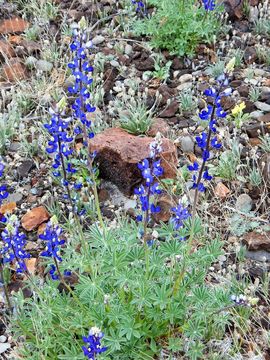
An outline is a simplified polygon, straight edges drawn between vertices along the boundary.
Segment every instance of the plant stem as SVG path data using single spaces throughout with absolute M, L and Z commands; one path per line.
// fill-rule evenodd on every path
M 193 241 L 194 239 L 194 234 L 196 219 L 196 212 L 199 195 L 198 185 L 200 184 L 206 164 L 207 160 L 208 159 L 204 158 L 203 161 L 202 165 L 199 171 L 198 177 L 196 182 L 194 198 L 192 209 L 192 221 L 191 225 L 190 234 L 187 245 L 186 250 L 184 253 L 183 264 L 182 269 L 179 274 L 174 284 L 173 291 L 173 295 L 176 295 L 179 289 L 182 280 L 186 271 L 187 263 L 187 257 L 191 254 Z M 206 151 L 208 152 L 210 147 L 210 143 L 212 132 L 211 128 L 209 126 L 206 145 Z M 216 104 L 214 104 L 212 110 L 210 121 L 210 122 L 213 121 L 215 113 L 216 108 Z
M 12 312 L 12 308 L 8 292 L 8 290 L 5 280 L 3 269 L 2 265 L 0 265 L 0 280 L 3 284 L 4 293 L 6 298 L 7 304 L 10 311 L 11 312 Z
M 86 125 L 87 124 L 83 123 L 83 138 L 84 143 L 87 147 L 87 163 L 90 175 L 92 182 L 95 201 L 95 205 L 97 213 L 98 219 L 103 230 L 104 231 L 105 231 L 105 227 L 102 216 L 98 194 L 96 182 L 95 177 L 95 175 L 93 171 L 93 160 L 90 153 L 90 140 L 88 136 L 87 131 Z M 84 104 L 82 92 L 83 84 L 82 85 L 82 80 L 80 80 L 80 113 L 84 113 Z M 80 58 L 79 65 L 79 69 L 81 73 L 82 71 L 82 61 Z M 82 46 L 82 39 L 81 42 L 80 46 Z

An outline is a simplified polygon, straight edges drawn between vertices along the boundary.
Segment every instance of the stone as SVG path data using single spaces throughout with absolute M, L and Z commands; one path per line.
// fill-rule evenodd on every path
M 176 140 L 176 141 L 179 145 L 180 149 L 185 153 L 194 153 L 194 144 L 195 146 L 194 139 L 189 135 L 185 135 Z
M 18 166 L 17 170 L 17 174 L 20 179 L 24 178 L 24 177 L 28 176 L 28 175 L 33 168 L 35 167 L 35 163 L 31 160 L 24 160 L 21 165 Z
M 259 162 L 259 166 L 262 173 L 263 178 L 266 185 L 269 186 L 270 186 L 270 153 L 267 153 L 263 155 Z
M 142 181 L 141 172 L 136 165 L 144 159 L 149 157 L 149 144 L 154 141 L 152 137 L 138 137 L 130 134 L 122 129 L 116 128 L 110 128 L 96 135 L 91 142 L 90 148 L 90 152 L 97 151 L 97 156 L 96 158 L 99 164 L 100 176 L 112 182 L 119 187 L 122 192 L 129 195 L 133 193 L 134 188 Z M 170 139 L 162 138 L 162 147 L 163 151 L 160 155 L 161 160 L 161 164 L 164 168 L 164 178 L 175 178 L 176 174 L 177 158 L 176 148 Z
M 256 251 L 246 251 L 245 256 L 246 258 L 257 261 L 262 262 L 266 262 L 266 261 L 270 262 L 270 253 L 264 250 L 258 250 Z
M 151 126 L 148 132 L 147 133 L 148 136 L 155 137 L 157 134 L 158 133 L 162 134 L 164 137 L 168 137 L 170 131 L 170 127 L 166 121 L 161 118 L 157 118 L 153 119 Z
M 92 40 L 93 45 L 98 45 L 102 44 L 105 40 L 105 36 L 104 38 L 102 35 L 99 35 L 95 36 Z
M 19 33 L 23 32 L 29 27 L 29 23 L 21 18 L 19 17 L 12 17 L 11 19 L 7 19 L 2 21 L 0 24 L 0 34 Z
M 246 64 L 251 64 L 255 62 L 256 62 L 257 58 L 257 52 L 255 47 L 247 47 L 244 52 L 244 59 Z
M 175 57 L 172 62 L 171 68 L 174 70 L 180 70 L 184 68 L 185 67 L 183 59 L 178 57 Z
M 164 84 L 162 84 L 158 89 L 158 91 L 161 96 L 160 106 L 163 106 L 168 104 L 168 101 L 172 101 L 177 94 L 177 90 L 171 88 Z M 156 93 L 155 89 L 153 92 L 153 96 L 155 97 Z M 150 93 L 150 88 L 149 91 Z
M 247 98 L 249 95 L 249 89 L 248 85 L 242 84 L 241 86 L 237 87 L 237 90 L 240 95 L 241 96 Z
M 247 245 L 248 250 L 254 251 L 255 250 L 263 250 L 270 251 L 270 231 L 260 233 L 255 231 L 253 231 L 248 233 L 243 236 L 243 241 L 245 245 Z
M 111 60 L 110 63 L 112 67 L 114 67 L 119 68 L 120 66 L 119 62 L 115 60 Z
M 192 74 L 185 74 L 179 77 L 179 81 L 181 84 L 189 82 L 192 82 L 193 77 Z
M 28 75 L 28 74 L 27 70 L 25 66 L 19 59 L 15 58 L 10 60 L 8 64 L 4 65 L 2 69 L 1 76 L 10 82 L 14 82 L 27 79 Z
M 263 112 L 261 111 L 252 111 L 254 112 L 250 113 L 250 117 L 253 119 L 257 120 L 258 119 L 262 116 L 263 116 Z
M 248 212 L 252 209 L 252 201 L 251 197 L 247 194 L 242 194 L 237 198 L 236 203 L 236 210 L 247 213 Z
M 258 101 L 257 101 L 253 104 L 255 104 L 256 108 L 262 111 L 266 112 L 270 112 L 270 105 L 266 103 Z
M 35 229 L 39 227 L 42 223 L 47 221 L 48 219 L 49 221 L 50 216 L 48 212 L 44 206 L 40 206 L 35 208 L 34 208 L 29 211 L 22 217 L 21 222 L 22 226 L 26 231 L 30 231 Z
M 160 208 L 160 212 L 155 214 L 154 215 L 154 219 L 157 223 L 162 222 L 167 222 L 170 220 L 171 216 L 171 210 L 175 205 L 175 204 L 172 198 L 167 194 L 163 194 L 165 195 L 161 195 L 158 199 L 157 204 Z
M 126 44 L 125 49 L 125 54 L 129 56 L 132 52 L 133 50 L 132 46 L 130 44 Z
M 15 52 L 12 46 L 8 41 L 4 40 L 0 40 L 0 54 L 3 59 L 7 58 L 11 58 L 16 56 Z
M 173 100 L 173 102 L 172 100 L 160 114 L 159 112 L 159 117 L 164 118 L 169 118 L 175 116 L 175 115 L 179 109 L 179 104 L 177 100 Z
M 34 68 L 35 67 L 38 60 L 33 56 L 28 56 L 30 57 L 27 57 L 25 61 L 25 65 L 30 68 Z
M 243 17 L 242 4 L 243 6 L 243 0 L 225 0 L 223 3 L 225 10 L 229 15 L 229 19 L 231 20 L 240 19 Z
M 3 335 L 1 335 L 0 338 L 0 343 L 5 343 L 7 341 L 7 337 Z
M 0 343 L 0 354 L 4 353 L 5 352 L 9 349 L 11 348 L 11 347 L 10 343 Z
M 17 204 L 21 202 L 23 198 L 23 196 L 21 192 L 13 192 L 15 193 L 11 193 L 8 198 L 9 203 L 10 202 L 14 202 L 17 203 Z
M 137 70 L 142 71 L 152 71 L 154 70 L 154 66 L 155 62 L 153 58 L 147 55 L 148 56 L 144 59 L 139 59 L 135 61 L 135 66 Z
M 38 60 L 35 65 L 38 70 L 45 72 L 51 72 L 53 68 L 53 64 L 48 61 L 44 60 Z
M 230 190 L 221 182 L 220 182 L 215 186 L 214 193 L 215 195 L 222 200 L 223 200 L 227 197 L 230 192 Z

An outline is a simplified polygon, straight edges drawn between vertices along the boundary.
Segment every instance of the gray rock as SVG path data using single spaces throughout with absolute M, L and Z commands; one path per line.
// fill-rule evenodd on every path
M 184 136 L 182 136 L 179 140 L 179 145 L 181 149 L 184 153 L 194 153 L 194 141 L 192 137 L 188 135 Z
M 256 251 L 247 251 L 245 255 L 245 257 L 250 259 L 253 260 L 257 261 L 262 262 L 270 261 L 270 253 L 266 251 L 260 250 Z
M 29 173 L 35 166 L 34 162 L 31 160 L 24 160 L 21 165 L 19 165 L 17 169 L 17 173 L 19 178 L 23 178 L 27 176 Z
M 111 60 L 110 62 L 111 66 L 116 67 L 116 68 L 119 67 L 120 67 L 120 66 L 119 62 L 115 60 Z
M 31 68 L 35 67 L 38 60 L 33 56 L 29 56 L 25 61 L 25 65 L 30 68 Z
M 8 343 L 0 343 L 0 354 L 1 354 L 5 352 L 9 349 L 10 349 L 11 345 Z
M 130 44 L 126 44 L 125 49 L 125 54 L 129 56 L 132 52 L 133 50 L 132 46 Z
M 93 45 L 98 45 L 104 42 L 105 41 L 105 37 L 102 36 L 102 35 L 99 35 L 95 36 L 92 40 Z
M 264 86 L 261 88 L 261 96 L 264 97 L 269 96 L 270 94 L 270 87 Z
M 192 75 L 193 74 L 185 74 L 179 77 L 179 81 L 181 84 L 189 82 L 191 82 L 193 78 Z
M 192 87 L 192 83 L 190 82 L 187 82 L 183 83 L 177 86 L 177 89 L 180 91 L 187 90 L 191 88 Z
M 250 113 L 250 117 L 253 119 L 257 119 L 263 115 L 264 113 L 261 111 L 254 111 Z
M 53 64 L 48 61 L 44 60 L 38 60 L 35 65 L 37 67 L 35 68 L 44 72 L 51 72 L 51 71 L 53 68 Z
M 16 193 L 12 193 L 8 196 L 7 201 L 8 202 L 13 202 L 18 203 L 23 199 L 23 195 L 19 192 L 14 192 Z
M 270 105 L 266 103 L 258 101 L 253 104 L 256 106 L 257 110 L 258 109 L 265 112 L 270 112 Z
M 17 152 L 21 150 L 22 149 L 22 145 L 18 142 L 15 142 L 11 143 L 11 144 L 9 148 L 9 151 L 13 152 Z
M 0 343 L 5 343 L 7 341 L 7 337 L 3 335 L 1 335 L 0 338 Z
M 248 212 L 252 209 L 252 200 L 250 196 L 246 194 L 241 194 L 237 199 L 236 204 L 236 208 L 238 211 L 247 213 Z
M 137 201 L 135 200 L 130 199 L 126 201 L 124 205 L 124 210 L 135 209 L 137 204 Z
M 268 75 L 269 73 L 262 69 L 256 68 L 258 69 L 254 69 L 254 75 L 260 77 L 264 77 Z

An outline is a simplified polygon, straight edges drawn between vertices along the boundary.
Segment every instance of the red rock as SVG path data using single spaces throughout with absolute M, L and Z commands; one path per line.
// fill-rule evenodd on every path
M 41 206 L 34 208 L 29 211 L 23 216 L 21 220 L 22 226 L 26 231 L 30 231 L 37 228 L 40 225 L 44 222 L 48 220 L 49 220 L 50 216 L 48 212 L 44 206 Z
M 173 100 L 170 104 L 166 106 L 164 110 L 158 115 L 163 118 L 168 118 L 172 117 L 176 114 L 179 109 L 179 104 L 177 100 Z
M 216 186 L 214 190 L 215 195 L 221 199 L 225 199 L 230 192 L 230 190 L 221 182 L 219 182 Z
M 4 40 L 0 40 L 0 54 L 3 59 L 7 58 L 11 58 L 16 56 L 15 52 L 13 48 L 8 41 Z
M 167 194 L 165 194 L 158 198 L 158 200 L 157 204 L 160 208 L 160 212 L 156 213 L 154 216 L 154 218 L 157 223 L 162 222 L 168 222 L 171 217 L 171 208 L 175 206 L 175 202 L 173 201 L 172 197 Z
M 0 24 L 0 34 L 7 34 L 12 33 L 23 32 L 29 27 L 29 23 L 21 18 L 17 17 L 12 17 L 14 18 L 3 20 Z
M 265 232 L 263 233 L 259 233 L 255 231 L 253 231 L 244 235 L 243 240 L 243 241 L 247 246 L 249 250 L 265 250 L 270 251 L 270 231 Z
M 241 19 L 243 16 L 243 0 L 226 0 L 222 3 L 225 7 L 226 12 L 229 14 L 229 18 L 232 19 Z
M 1 76 L 7 80 L 11 82 L 14 82 L 26 79 L 28 77 L 28 73 L 26 68 L 24 64 L 21 63 L 19 59 L 13 58 L 15 59 L 10 60 L 8 64 L 4 65 L 2 69 Z
M 149 146 L 153 139 L 149 137 L 139 137 L 132 135 L 121 129 L 117 128 L 111 128 L 104 131 L 96 136 L 92 141 L 90 148 L 90 152 L 97 151 L 97 160 L 99 163 L 100 176 L 109 180 L 116 184 L 124 193 L 131 194 L 133 190 L 142 180 L 137 164 L 149 156 Z M 159 155 L 162 161 L 161 163 L 164 168 L 164 178 L 175 178 L 176 176 L 177 157 L 176 146 L 167 138 L 162 139 L 162 144 L 163 152 Z
M 164 136 L 166 137 L 168 136 L 170 131 L 170 127 L 166 121 L 160 118 L 155 118 L 153 121 L 151 126 L 147 134 L 149 136 L 154 137 L 156 136 L 158 132 Z

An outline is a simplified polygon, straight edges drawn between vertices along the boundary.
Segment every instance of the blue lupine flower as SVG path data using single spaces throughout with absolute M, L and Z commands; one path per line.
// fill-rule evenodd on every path
M 213 11 L 215 9 L 216 3 L 215 5 L 215 0 L 201 0 L 203 1 L 204 9 L 207 11 Z
M 201 148 L 202 152 L 202 158 L 203 162 L 201 166 L 199 166 L 198 162 L 194 162 L 193 165 L 188 165 L 188 170 L 195 173 L 192 177 L 193 183 L 192 188 L 198 189 L 199 191 L 204 192 L 206 188 L 203 181 L 209 181 L 213 178 L 208 172 L 206 167 L 206 163 L 210 157 L 210 152 L 211 148 L 218 150 L 223 146 L 218 141 L 217 135 L 212 138 L 212 134 L 217 134 L 217 130 L 216 126 L 218 117 L 220 119 L 226 118 L 227 114 L 223 109 L 221 104 L 221 100 L 223 96 L 227 96 L 231 94 L 231 89 L 229 88 L 224 89 L 224 87 L 228 85 L 228 78 L 226 74 L 220 75 L 217 80 L 218 88 L 212 87 L 209 88 L 204 91 L 204 95 L 211 98 L 210 104 L 207 105 L 199 114 L 199 118 L 203 121 L 208 121 L 208 127 L 207 131 L 203 131 L 201 135 L 195 137 L 197 145 Z M 214 10 L 210 7 L 214 7 L 215 5 L 213 1 L 204 1 L 204 4 L 207 5 L 207 10 Z
M 48 141 L 48 146 L 45 151 L 49 154 L 54 154 L 54 161 L 52 165 L 53 169 L 55 169 L 58 171 L 53 171 L 53 175 L 56 177 L 62 177 L 63 179 L 62 183 L 66 186 L 68 185 L 68 180 L 66 177 L 66 173 L 72 173 L 76 172 L 69 161 L 69 157 L 74 151 L 70 148 L 70 144 L 73 140 L 73 137 L 68 135 L 68 129 L 70 125 L 71 118 L 62 118 L 65 114 L 63 110 L 62 112 L 58 109 L 57 105 L 55 110 L 51 108 L 50 110 L 51 118 L 50 123 L 44 125 L 52 137 L 50 141 Z M 62 175 L 60 170 L 62 166 Z
M 60 238 L 63 231 L 57 224 L 53 224 L 50 220 L 46 226 L 46 228 L 43 234 L 39 235 L 39 238 L 45 241 L 46 241 L 46 250 L 41 253 L 41 256 L 54 258 L 60 262 L 62 261 L 62 259 L 59 254 L 60 250 L 60 246 L 64 244 L 66 240 Z
M 1 185 L 0 183 L 0 207 L 2 204 L 4 199 L 5 200 L 9 195 L 9 194 L 7 190 L 7 186 L 5 185 Z M 3 176 L 5 168 L 4 164 L 1 161 L 1 157 L 0 160 L 0 179 Z M 0 214 L 0 221 L 5 223 L 7 221 L 6 217 L 2 214 Z
M 155 178 L 162 176 L 164 172 L 164 170 L 161 165 L 161 161 L 155 159 L 162 150 L 161 147 L 160 142 L 158 139 L 149 144 L 150 152 L 150 159 L 145 159 L 137 165 L 140 170 L 144 180 L 144 184 L 135 189 L 134 193 L 139 196 L 140 203 L 142 212 L 148 212 L 148 219 L 145 214 L 145 221 L 149 221 L 151 213 L 152 215 L 160 211 L 160 207 L 155 205 L 153 202 L 154 195 L 161 195 L 162 191 L 159 185 L 155 180 Z M 144 217 L 141 215 L 137 216 L 137 221 L 142 221 Z
M 51 264 L 50 267 L 49 273 L 51 277 L 52 280 L 59 280 L 59 275 L 57 274 L 57 270 L 55 265 Z
M 25 233 L 19 232 L 19 228 L 20 224 L 16 216 L 12 215 L 9 220 L 5 228 L 2 232 L 1 236 L 4 244 L 0 251 L 0 253 L 3 257 L 3 263 L 10 263 L 14 261 L 16 262 L 16 273 L 28 272 L 26 266 L 24 259 L 30 258 L 30 254 L 27 253 L 24 248 L 26 244 L 26 238 Z
M 84 336 L 82 337 L 83 341 L 88 345 L 86 346 L 82 346 L 82 349 L 86 357 L 91 360 L 96 360 L 96 356 L 101 353 L 105 352 L 107 349 L 107 347 L 102 347 L 101 342 L 101 341 L 104 336 L 100 329 L 96 328 L 97 327 L 92 327 L 89 332 L 89 336 Z
M 144 11 L 145 9 L 145 5 L 142 1 L 138 0 L 131 0 L 132 4 L 136 5 L 136 12 Z
M 172 216 L 170 221 L 172 222 L 175 230 L 179 230 L 184 225 L 184 221 L 188 219 L 191 215 L 188 210 L 189 209 L 185 208 L 179 201 L 179 204 L 175 207 L 171 209 L 173 216 Z

